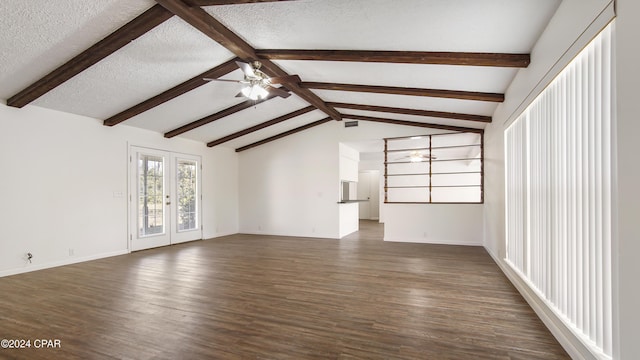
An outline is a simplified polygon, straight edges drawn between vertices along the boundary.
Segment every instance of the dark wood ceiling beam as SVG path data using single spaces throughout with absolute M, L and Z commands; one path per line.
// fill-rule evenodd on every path
M 367 51 L 345 50 L 279 50 L 266 49 L 255 51 L 260 58 L 275 60 L 306 60 L 329 61 L 364 62 L 395 63 L 453 65 L 503 67 L 526 68 L 530 62 L 530 54 L 490 53 L 448 52 L 393 51 Z
M 208 147 L 212 147 L 218 145 L 254 132 L 276 124 L 290 119 L 312 111 L 317 109 L 313 106 L 309 106 L 304 108 L 303 108 L 276 118 L 256 125 L 248 128 L 223 137 L 208 143 L 207 144 Z
M 42 78 L 27 87 L 7 100 L 7 105 L 20 108 L 26 105 L 65 82 L 103 59 L 173 16 L 171 12 L 159 5 L 155 5 L 148 10 L 92 46 Z
M 226 27 L 211 16 L 205 11 L 198 7 L 192 7 L 179 0 L 155 0 L 161 5 L 200 31 L 232 52 L 240 58 L 246 61 L 258 60 L 255 49 Z M 340 114 L 334 109 L 327 106 L 324 101 L 312 92 L 297 85 L 289 83 L 286 86 L 289 90 L 327 114 L 336 120 L 341 120 Z M 267 59 L 262 61 L 262 69 L 270 76 L 287 76 L 290 75 L 280 68 L 274 63 Z
M 211 16 L 205 11 L 198 7 L 192 7 L 180 0 L 156 0 L 156 2 L 197 29 L 201 32 L 209 37 L 232 52 L 240 58 L 246 61 L 257 60 L 257 57 L 253 48 L 241 38 Z
M 243 4 L 254 3 L 270 2 L 289 1 L 293 1 L 291 0 L 185 0 L 186 3 L 192 6 L 203 6 L 226 5 Z
M 271 94 L 264 99 L 255 101 L 253 100 L 247 100 L 241 103 L 237 104 L 213 114 L 192 122 L 170 131 L 164 134 L 164 138 L 171 138 L 215 121 L 238 112 L 254 106 L 261 103 L 277 97 L 277 95 Z
M 235 63 L 237 57 L 228 61 L 190 79 L 164 92 L 121 112 L 105 120 L 104 125 L 109 126 L 113 126 L 131 118 L 141 113 L 151 109 L 163 103 L 173 99 L 198 87 L 210 83 L 202 78 L 218 78 L 238 69 Z
M 315 82 L 302 82 L 299 86 L 309 89 L 330 90 L 343 91 L 376 93 L 402 95 L 447 98 L 465 100 L 469 100 L 495 102 L 504 102 L 504 94 L 494 93 L 474 92 L 450 90 L 443 90 L 416 88 L 381 86 L 331 83 Z
M 412 109 L 369 105 L 354 104 L 348 103 L 328 102 L 327 105 L 337 108 L 341 108 L 358 110 L 382 112 L 400 114 L 412 115 L 460 120 L 473 121 L 488 123 L 492 122 L 492 117 L 480 115 L 459 113 L 455 113 L 435 111 L 414 109 Z
M 436 129 L 452 131 L 456 131 L 478 133 L 482 134 L 485 130 L 481 129 L 465 127 L 453 126 L 439 124 L 416 122 L 413 121 L 399 120 L 359 115 L 347 114 L 342 114 L 344 119 L 350 119 L 383 123 L 398 125 L 402 125 L 419 127 Z
M 239 148 L 234 151 L 238 152 L 244 151 L 257 146 L 262 145 L 287 136 L 322 124 L 332 120 L 331 116 L 305 125 L 304 125 L 285 132 L 279 134 L 265 139 Z
M 331 117 L 335 120 L 340 121 L 342 120 L 341 115 L 338 111 L 328 105 L 319 97 L 311 91 L 302 87 L 297 83 L 285 83 L 284 86 L 289 89 L 298 96 Z M 268 60 L 261 60 L 262 64 L 262 69 L 271 76 L 280 77 L 288 76 L 288 73 L 279 68 L 276 64 Z

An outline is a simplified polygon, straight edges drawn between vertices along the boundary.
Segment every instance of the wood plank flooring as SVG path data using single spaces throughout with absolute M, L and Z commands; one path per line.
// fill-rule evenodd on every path
M 363 221 L 361 231 L 341 240 L 245 235 L 237 235 L 162 248 L 46 270 L 0 278 L 0 339 L 30 339 L 32 347 L 27 349 L 0 349 L 0 359 L 564 359 L 567 355 L 483 249 L 476 247 L 391 243 L 381 241 L 380 224 Z M 34 348 L 34 339 L 60 339 L 60 348 Z

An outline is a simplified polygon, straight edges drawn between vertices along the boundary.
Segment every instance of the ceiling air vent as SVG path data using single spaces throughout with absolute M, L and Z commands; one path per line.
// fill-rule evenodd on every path
M 357 127 L 358 125 L 358 121 L 345 121 L 344 126 L 347 127 Z

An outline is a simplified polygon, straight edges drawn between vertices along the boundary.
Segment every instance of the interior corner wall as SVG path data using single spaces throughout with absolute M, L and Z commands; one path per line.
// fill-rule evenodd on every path
M 482 246 L 483 216 L 484 207 L 480 204 L 386 204 L 382 203 L 379 209 L 379 221 L 384 223 L 384 241 L 431 243 Z M 378 140 L 386 138 L 425 135 L 442 131 L 425 128 L 402 126 L 360 121 L 358 127 L 341 128 L 339 132 L 339 141 L 344 142 L 352 142 Z M 379 169 L 382 178 L 380 182 L 380 199 L 384 200 L 384 157 L 381 152 L 379 158 L 370 153 L 364 158 L 361 170 L 365 166 L 371 169 Z M 461 228 L 458 224 L 465 224 Z
M 493 115 L 493 122 L 485 128 L 484 166 L 485 170 L 484 238 L 483 242 L 486 249 L 547 326 L 573 358 L 591 359 L 595 358 L 553 313 L 511 269 L 504 260 L 506 253 L 505 228 L 504 129 L 525 109 L 556 75 L 608 22 L 613 12 L 613 0 L 563 0 L 555 14 L 536 44 L 531 54 L 531 63 L 528 68 L 519 71 L 505 94 L 505 102 L 499 105 Z M 624 0 L 631 3 L 635 0 Z M 639 358 L 629 357 L 624 359 Z
M 203 238 L 238 232 L 237 168 L 237 156 L 232 149 L 209 149 L 201 143 L 183 139 L 164 139 L 161 134 L 124 125 L 105 127 L 100 120 L 42 108 L 29 105 L 19 110 L 0 103 L 0 163 L 3 170 L 0 179 L 0 197 L 3 203 L 0 209 L 0 276 L 127 253 L 128 215 L 127 193 L 128 189 L 128 145 L 136 145 L 201 156 L 203 164 Z M 25 259 L 27 251 L 33 254 L 32 264 Z
M 339 238 L 339 214 L 338 205 L 340 190 L 339 167 L 339 149 L 335 130 L 341 123 L 329 122 L 240 153 L 239 159 L 240 224 L 240 231 L 244 233 L 326 238 Z
M 360 155 L 358 151 L 342 143 L 339 143 L 339 178 L 340 182 L 345 181 L 358 182 L 358 167 Z M 359 203 L 345 203 L 339 205 L 339 237 L 341 238 L 359 230 Z

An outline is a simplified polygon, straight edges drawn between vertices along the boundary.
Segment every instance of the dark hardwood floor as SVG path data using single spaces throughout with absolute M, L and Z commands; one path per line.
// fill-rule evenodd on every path
M 31 349 L 0 349 L 1 359 L 525 359 L 564 359 L 569 357 L 505 277 L 483 248 L 474 247 L 381 242 L 381 225 L 374 222 L 362 222 L 363 230 L 342 240 L 238 235 L 150 250 L 78 264 L 0 278 L 0 339 L 30 339 Z M 34 339 L 60 339 L 60 348 L 34 348 Z

